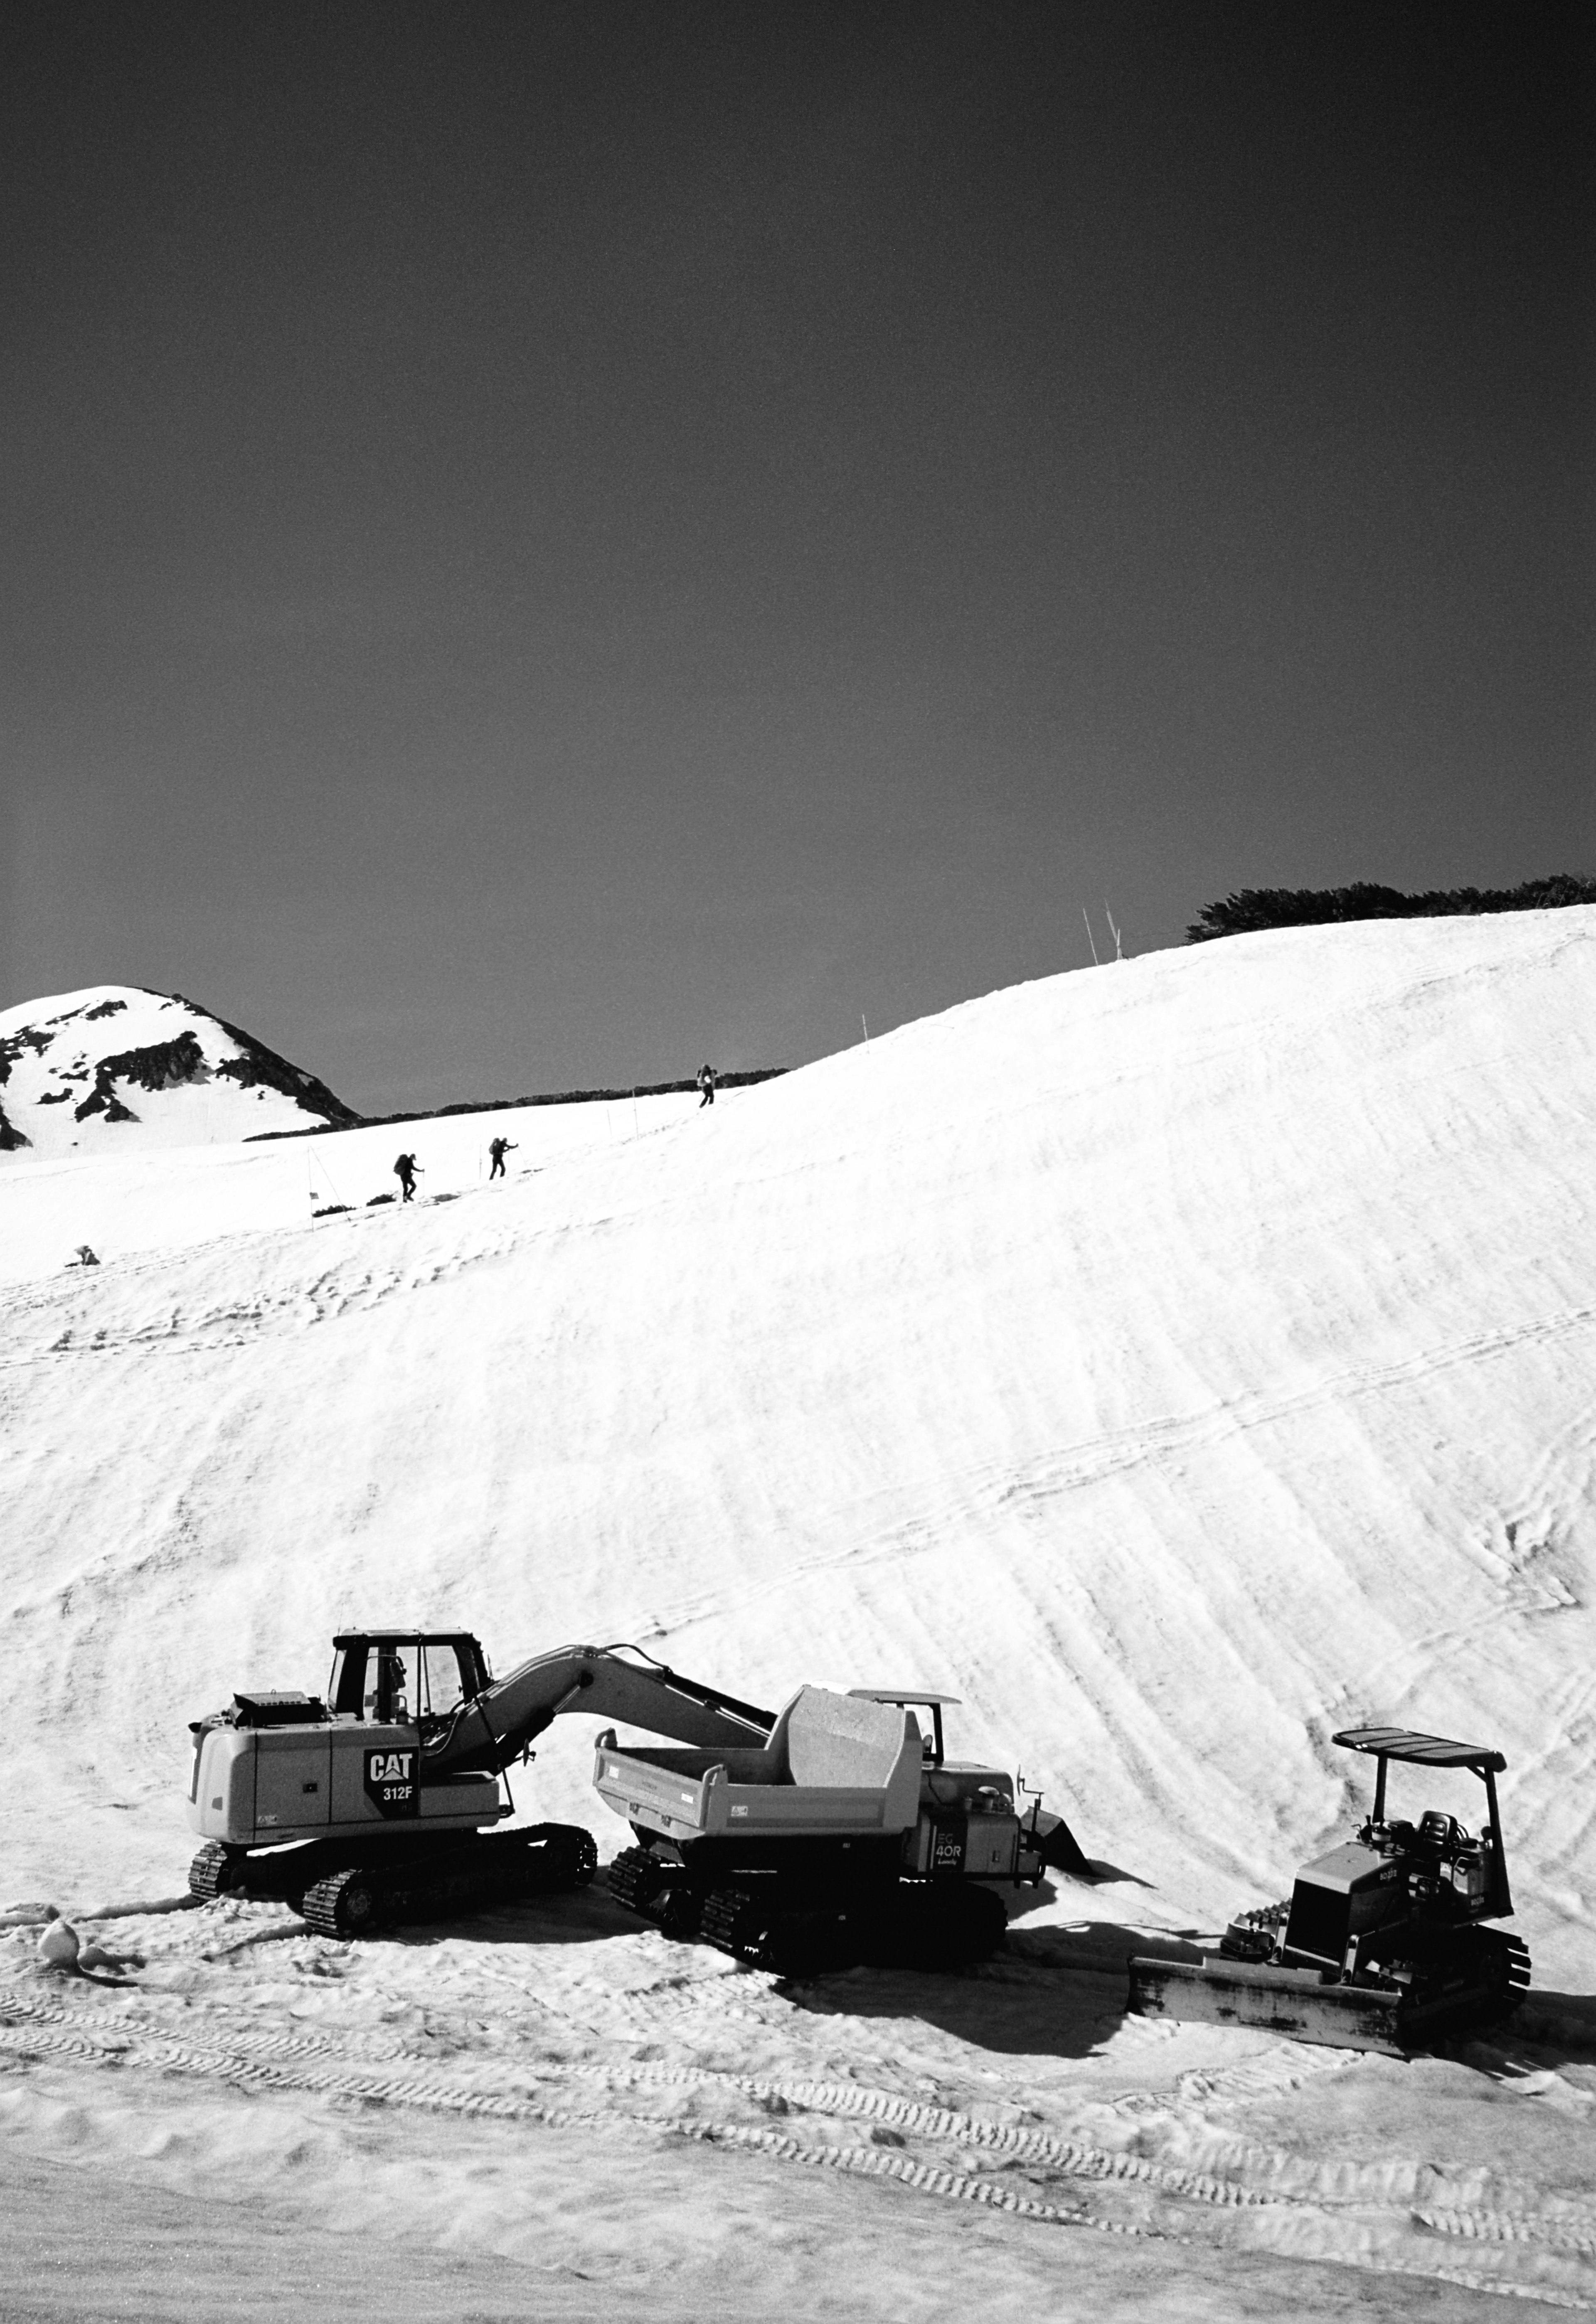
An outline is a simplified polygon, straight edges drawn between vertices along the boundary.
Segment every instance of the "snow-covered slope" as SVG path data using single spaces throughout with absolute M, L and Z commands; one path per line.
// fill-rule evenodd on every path
M 997 994 L 697 1112 L 689 1099 L 406 1125 L 427 1175 L 416 1206 L 365 1206 L 392 1185 L 393 1130 L 88 1162 L 17 1161 L 0 1184 L 17 1277 L 0 1296 L 0 1648 L 7 1685 L 0 1899 L 169 1895 L 183 1879 L 188 1720 L 245 1683 L 318 1686 L 341 1620 L 471 1626 L 500 1662 L 567 1638 L 629 1639 L 758 1701 L 807 1679 L 946 1686 L 957 1742 L 1022 1766 L 1069 1815 L 1102 1877 L 1041 1901 L 1005 1963 L 963 1980 L 857 1973 L 791 1992 L 623 1921 L 600 1892 L 367 1945 L 329 1946 L 264 1904 L 113 1923 L 150 1957 L 130 1993 L 31 1982 L 32 1930 L 1 1939 L 0 2131 L 13 2157 L 91 2155 L 105 2202 L 164 2190 L 189 2236 L 197 2174 L 248 2196 L 248 2219 L 361 2230 L 400 2275 L 431 2245 L 602 2283 L 606 2314 L 765 2313 L 867 2315 L 1342 2316 L 1377 2271 L 1382 2317 L 1506 2313 L 1505 2298 L 1596 2304 L 1590 2122 L 1595 1749 L 1596 910 L 1280 932 L 1138 960 Z M 1407 2064 L 1227 2030 L 1125 2020 L 1121 1959 L 1145 1929 L 1208 1931 L 1345 1827 L 1352 1796 L 1334 1728 L 1379 1718 L 1499 1744 L 1509 1863 L 1539 1997 L 1502 2045 Z M 625 1838 L 589 1791 L 591 1720 L 567 1719 L 543 1739 L 520 1803 Z M 507 1184 L 483 1184 L 483 1148 L 502 1129 L 519 1142 Z M 1465 1776 L 1405 1804 L 1479 1808 Z M 105 1263 L 60 1270 L 92 1215 Z
M 9 1743 L 30 1765 L 0 1812 L 41 1867 L 112 1853 L 180 1866 L 184 1720 L 243 1683 L 316 1683 L 329 1633 L 344 1618 L 464 1623 L 502 1660 L 573 1636 L 637 1639 L 757 1699 L 806 1678 L 938 1683 L 964 1695 L 964 1735 L 1061 1793 L 1088 1845 L 1211 1914 L 1280 1879 L 1346 1812 L 1346 1767 L 1330 1729 L 1377 1715 L 1500 1743 L 1520 1897 L 1559 1960 L 1587 1959 L 1596 1694 L 1590 1581 L 1596 1441 L 1596 911 L 1261 935 L 1055 979 L 990 997 L 623 1141 L 585 1147 L 499 1187 L 442 1169 L 423 1185 L 462 1197 L 243 1234 L 15 1288 L 7 1298 L 3 1481 L 6 1665 L 32 1674 Z M 587 1771 L 578 1738 L 548 1748 L 545 1799 L 580 1809 Z M 281 1148 L 237 1157 L 268 1200 Z M 453 1122 L 413 1128 L 422 1165 L 461 1132 Z
M 402 1150 L 420 1157 L 423 1201 L 476 1188 L 487 1178 L 490 1139 L 509 1139 L 506 1172 L 511 1180 L 558 1156 L 637 1139 L 684 1118 L 698 1100 L 675 1094 L 497 1109 L 488 1113 L 374 1124 L 332 1135 L 161 1151 L 131 1157 L 113 1166 L 72 1156 L 44 1160 L 15 1155 L 0 1183 L 0 1283 L 57 1273 L 85 1240 L 102 1260 L 178 1250 L 252 1229 L 320 1222 L 324 1232 L 342 1213 L 399 1197 L 393 1163 Z
M 32 1001 L 0 1013 L 0 1155 L 86 1156 L 235 1140 L 320 1122 L 348 1122 L 356 1118 L 318 1080 L 185 999 L 128 987 L 103 986 Z

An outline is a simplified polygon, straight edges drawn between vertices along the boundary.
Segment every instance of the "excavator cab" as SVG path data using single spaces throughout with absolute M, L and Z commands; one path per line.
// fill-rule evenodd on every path
M 464 1703 L 474 1701 L 491 1683 L 486 1660 L 477 1638 L 469 1634 L 380 1631 L 340 1634 L 334 1640 L 335 1652 L 327 1700 L 334 1720 L 418 1726 L 424 1738 L 441 1729 Z

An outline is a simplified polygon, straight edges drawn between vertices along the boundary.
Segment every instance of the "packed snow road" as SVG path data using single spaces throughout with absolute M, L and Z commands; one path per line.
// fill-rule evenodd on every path
M 1122 1929 L 1088 1922 L 1015 1933 L 1010 1954 L 974 1972 L 933 1978 L 861 1971 L 790 1987 L 625 1923 L 600 1893 L 488 1914 L 462 1927 L 346 1947 L 312 1936 L 280 1908 L 232 1904 L 105 1924 L 106 1941 L 143 1960 L 119 1988 L 42 1974 L 32 1928 L 13 1932 L 0 1954 L 0 2118 L 8 2151 L 76 2167 L 92 2184 L 183 2192 L 215 2222 L 230 2200 L 310 2235 L 354 2223 L 374 2247 L 460 2252 L 614 2291 L 620 2314 L 700 2315 L 718 2298 L 757 2314 L 941 2315 L 979 2300 L 994 2315 L 1204 2315 L 1221 2283 L 1234 2283 L 1233 2313 L 1342 2313 L 1346 2275 L 1378 2283 L 1380 2315 L 1488 2312 L 1499 2294 L 1573 2309 L 1596 2305 L 1596 2215 L 1587 2164 L 1596 2057 L 1579 2063 L 1543 2004 L 1520 2035 L 1412 2064 L 1123 2016 Z M 869 2240 L 870 2265 L 847 2282 L 837 2261 Z

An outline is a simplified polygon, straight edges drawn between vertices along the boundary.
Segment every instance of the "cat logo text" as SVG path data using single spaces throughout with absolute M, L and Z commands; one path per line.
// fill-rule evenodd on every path
M 384 1818 L 414 1817 L 419 1812 L 419 1788 L 416 1778 L 417 1752 L 414 1748 L 385 1748 L 367 1751 L 364 1756 L 364 1789 L 368 1798 Z

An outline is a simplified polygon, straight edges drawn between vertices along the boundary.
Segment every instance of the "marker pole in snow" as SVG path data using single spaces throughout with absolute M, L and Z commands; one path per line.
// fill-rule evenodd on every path
M 870 1047 L 870 1038 L 867 1021 L 863 1012 L 862 1011 L 861 1022 L 863 1033 L 865 1046 L 868 1053 Z
M 1082 908 L 1094 965 L 1101 965 L 1087 910 L 1083 903 Z
M 1116 961 L 1122 960 L 1123 956 L 1120 931 L 1114 920 L 1111 910 L 1105 899 L 1104 904 L 1105 918 L 1114 941 Z
M 311 1165 L 307 1156 L 307 1171 L 308 1180 L 312 1181 L 316 1174 L 323 1176 L 333 1203 L 342 1207 L 346 1207 L 343 1195 L 325 1161 L 318 1165 Z M 312 1183 L 310 1186 L 310 1198 L 313 1207 L 318 1203 L 319 1197 Z

